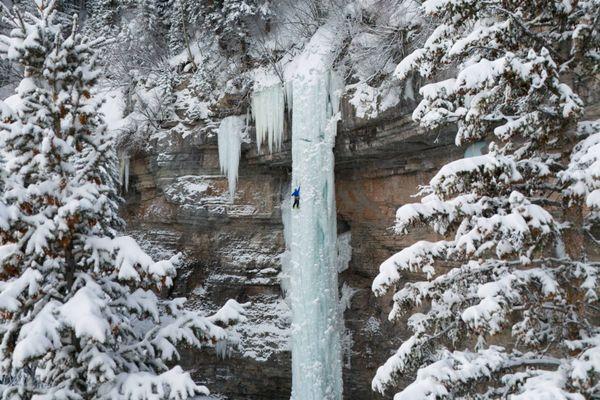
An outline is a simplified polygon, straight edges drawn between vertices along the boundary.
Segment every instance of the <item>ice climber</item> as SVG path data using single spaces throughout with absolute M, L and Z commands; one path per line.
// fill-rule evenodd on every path
M 293 192 L 292 195 L 293 199 L 294 197 L 293 208 L 299 208 L 300 196 L 300 186 L 297 187 Z

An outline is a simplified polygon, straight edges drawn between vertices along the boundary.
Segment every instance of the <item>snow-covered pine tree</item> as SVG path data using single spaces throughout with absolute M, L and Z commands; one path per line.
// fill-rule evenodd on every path
M 158 36 L 164 34 L 162 31 L 162 26 L 160 17 L 159 6 L 159 1 L 155 0 L 140 0 L 139 4 L 139 8 L 141 15 L 141 19 L 145 26 L 148 32 L 148 35 L 153 35 Z
M 56 22 L 61 24 L 64 29 L 70 29 L 73 21 L 73 15 L 78 14 L 78 21 L 85 17 L 85 0 L 57 0 L 55 5 L 56 11 Z
M 115 25 L 118 21 L 120 11 L 124 2 L 120 0 L 85 0 L 85 6 L 87 11 L 90 15 L 91 19 L 90 23 L 94 24 L 96 28 L 109 27 Z
M 596 0 L 509 0 L 428 0 L 421 5 L 436 26 L 424 44 L 400 63 L 395 73 L 402 81 L 414 73 L 430 79 L 444 75 L 454 77 L 423 86 L 420 91 L 423 99 L 412 115 L 424 128 L 433 129 L 450 124 L 457 125 L 456 144 L 460 146 L 482 140 L 490 141 L 488 154 L 454 161 L 442 167 L 420 192 L 421 203 L 403 205 L 397 212 L 395 230 L 402 234 L 415 225 L 427 225 L 447 240 L 417 242 L 384 261 L 372 287 L 378 296 L 395 289 L 390 321 L 419 306 L 407 320 L 412 333 L 378 371 L 372 383 L 373 389 L 382 392 L 402 378 L 413 382 L 393 397 L 397 399 L 471 398 L 492 399 L 588 399 L 600 397 L 600 336 L 598 211 L 600 207 L 600 123 L 580 122 L 585 110 L 594 119 L 593 93 L 598 84 L 600 3 Z M 405 283 L 404 272 L 422 273 L 426 280 Z
M 245 40 L 248 33 L 247 21 L 249 17 L 255 17 L 259 21 L 268 19 L 272 13 L 270 1 L 258 0 L 225 0 L 221 2 L 210 3 L 201 9 L 204 16 L 205 26 L 215 31 L 215 33 L 223 39 L 230 39 L 236 36 L 241 40 Z
M 179 356 L 176 346 L 182 344 L 195 347 L 224 342 L 228 337 L 225 326 L 243 318 L 243 308 L 232 299 L 214 316 L 203 317 L 184 308 L 184 299 L 161 300 L 154 292 L 171 284 L 179 256 L 156 262 L 143 252 L 133 238 L 116 234 L 122 220 L 117 216 L 116 167 L 113 141 L 104 124 L 94 92 L 99 73 L 95 66 L 94 48 L 100 41 L 90 41 L 77 34 L 76 22 L 68 37 L 62 37 L 61 26 L 54 24 L 53 1 L 36 0 L 37 14 L 13 12 L 9 18 L 13 29 L 8 36 L 0 36 L 0 53 L 21 67 L 24 77 L 17 89 L 17 101 L 12 101 L 13 110 L 3 104 L 0 132 L 7 173 L 0 199 L 0 378 L 4 384 L 0 388 L 2 399 L 42 400 L 123 399 L 132 400 L 183 399 L 208 390 L 197 385 L 181 367 L 172 364 Z

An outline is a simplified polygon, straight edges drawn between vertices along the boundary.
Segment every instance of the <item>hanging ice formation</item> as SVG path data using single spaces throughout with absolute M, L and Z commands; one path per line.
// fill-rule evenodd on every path
M 129 181 L 130 160 L 130 156 L 128 154 L 122 153 L 119 158 L 120 182 L 121 187 L 124 193 L 128 193 Z
M 235 193 L 238 176 L 239 163 L 241 151 L 241 144 L 246 125 L 244 116 L 230 116 L 223 119 L 220 124 L 218 131 L 218 141 L 219 161 L 221 172 L 227 176 L 229 192 L 231 200 L 233 201 Z
M 252 113 L 256 128 L 256 141 L 259 152 L 263 143 L 267 142 L 270 154 L 274 149 L 279 152 L 283 140 L 284 126 L 285 96 L 284 89 L 281 84 L 277 83 L 252 93 Z
M 293 102 L 292 125 L 292 179 L 294 188 L 300 186 L 301 199 L 300 208 L 292 210 L 289 239 L 288 294 L 292 310 L 292 400 L 338 400 L 342 399 L 341 346 L 340 339 L 341 321 L 339 306 L 336 254 L 336 217 L 334 183 L 334 157 L 333 152 L 339 103 L 338 80 L 329 72 L 311 72 L 295 77 L 292 83 Z

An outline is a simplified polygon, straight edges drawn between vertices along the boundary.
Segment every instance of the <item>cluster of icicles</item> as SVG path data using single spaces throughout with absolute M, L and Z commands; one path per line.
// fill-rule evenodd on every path
M 256 136 L 258 151 L 266 141 L 270 154 L 275 148 L 276 152 L 280 150 L 283 139 L 285 101 L 287 100 L 291 110 L 291 95 L 286 95 L 281 84 L 275 84 L 259 91 L 255 91 L 252 96 L 252 112 L 256 127 Z
M 259 153 L 262 145 L 266 144 L 270 153 L 280 150 L 283 140 L 286 96 L 288 100 L 288 107 L 291 108 L 291 94 L 285 92 L 283 86 L 278 83 L 253 93 L 252 98 L 252 114 L 256 127 L 256 140 Z M 229 192 L 232 202 L 236 191 L 241 150 L 241 144 L 246 126 L 244 116 L 232 116 L 222 119 L 218 131 L 219 162 L 222 173 L 226 175 L 228 179 Z

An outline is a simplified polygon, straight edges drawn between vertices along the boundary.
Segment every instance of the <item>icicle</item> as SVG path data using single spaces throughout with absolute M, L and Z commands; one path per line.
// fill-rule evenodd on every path
M 229 355 L 230 351 L 227 340 L 219 340 L 215 345 L 215 351 L 217 355 L 220 359 L 226 359 Z
M 124 178 L 124 183 L 125 193 L 129 192 L 128 191 L 129 185 L 130 165 L 130 158 L 128 154 L 125 158 Z
M 337 239 L 336 248 L 337 255 L 336 260 L 338 274 L 344 271 L 348 268 L 352 255 L 351 236 L 351 231 L 349 231 L 338 235 Z
M 412 77 L 409 77 L 406 81 L 404 85 L 404 87 L 403 98 L 406 99 L 414 101 L 415 99 L 414 89 L 414 85 Z
M 288 112 L 291 113 L 293 109 L 293 86 L 292 82 L 286 82 L 284 86 L 285 88 L 285 101 L 287 105 L 288 109 Z
M 124 193 L 128 193 L 129 181 L 130 160 L 130 156 L 126 154 L 122 154 L 119 158 L 119 163 L 120 175 L 119 173 L 120 181 L 120 185 Z
M 470 158 L 480 156 L 486 153 L 487 148 L 489 144 L 485 141 L 477 141 L 477 142 L 470 144 L 465 150 L 464 154 L 464 158 Z
M 238 176 L 239 161 L 240 159 L 242 138 L 245 128 L 245 120 L 244 116 L 230 116 L 223 119 L 220 124 L 218 131 L 218 141 L 219 161 L 221 172 L 227 176 L 228 180 L 228 185 L 231 202 L 234 198 Z
M 267 142 L 270 154 L 274 148 L 279 152 L 283 140 L 284 126 L 285 98 L 284 88 L 279 84 L 275 84 L 253 93 L 252 98 L 252 114 L 256 124 L 256 140 L 259 153 L 262 144 Z

